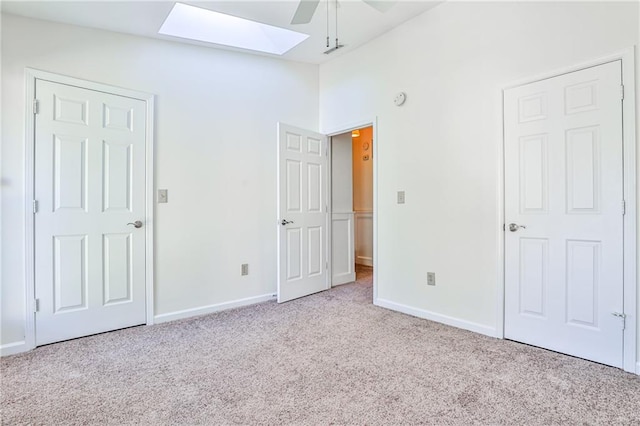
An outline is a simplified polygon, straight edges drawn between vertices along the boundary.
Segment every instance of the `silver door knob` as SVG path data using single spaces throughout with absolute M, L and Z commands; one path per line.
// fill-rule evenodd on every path
M 511 232 L 515 232 L 519 230 L 517 229 L 523 228 L 521 229 L 526 229 L 526 226 L 522 225 L 519 225 L 514 223 L 510 223 L 509 225 L 509 229 Z
M 140 228 L 144 225 L 143 224 L 140 220 L 136 221 L 132 223 L 128 223 L 127 225 L 132 225 L 136 228 Z
M 292 224 L 295 222 L 293 221 L 287 221 L 286 219 L 282 219 L 281 224 L 282 225 L 284 226 L 288 224 Z

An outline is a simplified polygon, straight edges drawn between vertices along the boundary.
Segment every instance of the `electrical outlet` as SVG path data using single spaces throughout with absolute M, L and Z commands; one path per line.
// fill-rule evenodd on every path
M 249 265 L 247 264 L 242 264 L 241 267 L 241 275 L 244 276 L 248 275 L 249 273 Z
M 405 202 L 405 191 L 398 191 L 397 194 L 397 204 L 404 204 Z
M 431 286 L 435 286 L 436 285 L 435 272 L 428 272 L 427 275 L 427 285 Z
M 157 202 L 160 203 L 168 203 L 168 190 L 166 189 L 159 189 L 158 192 L 158 198 Z

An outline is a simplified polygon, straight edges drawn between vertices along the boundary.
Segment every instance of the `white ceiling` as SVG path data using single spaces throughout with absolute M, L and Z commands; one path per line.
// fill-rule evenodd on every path
M 322 0 L 310 24 L 290 25 L 297 6 L 297 0 L 228 0 L 224 1 L 181 1 L 189 4 L 309 34 L 309 38 L 282 56 L 283 59 L 311 63 L 322 63 L 357 47 L 444 1 L 420 0 L 399 0 L 384 14 L 358 0 L 340 0 L 338 11 L 339 42 L 346 47 L 328 55 L 322 53 L 326 50 L 327 0 Z M 28 17 L 160 39 L 237 51 L 241 49 L 230 48 L 160 35 L 157 32 L 173 5 L 175 1 L 89 1 L 0 1 L 1 12 Z M 330 0 L 330 32 L 331 48 L 335 43 L 335 0 Z M 261 55 L 272 56 L 268 54 L 256 53 Z

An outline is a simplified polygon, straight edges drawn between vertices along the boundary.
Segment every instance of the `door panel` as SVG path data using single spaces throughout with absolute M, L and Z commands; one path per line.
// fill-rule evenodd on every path
M 67 311 L 74 311 L 87 308 L 87 243 L 87 235 L 80 235 L 78 236 L 54 236 L 54 267 L 53 274 L 54 286 L 53 290 L 55 302 L 54 303 L 54 313 L 61 313 Z
M 115 212 L 130 213 L 132 202 L 132 192 L 133 147 L 132 143 L 119 143 L 112 141 L 103 141 L 103 169 L 104 173 L 103 204 L 103 212 Z
M 132 257 L 133 253 L 132 246 L 133 237 L 131 233 L 125 233 L 123 234 L 105 234 L 103 238 L 104 298 L 105 305 L 117 303 L 130 302 L 132 294 L 132 268 L 134 260 Z
M 327 175 L 326 138 L 319 134 L 279 123 L 278 132 L 279 147 L 278 164 L 278 218 L 286 224 L 278 224 L 278 301 L 282 302 L 311 294 L 328 288 L 327 257 Z
M 36 79 L 36 94 L 40 108 L 35 124 L 35 193 L 39 206 L 35 219 L 35 291 L 40 303 L 36 318 L 36 344 L 40 345 L 145 323 L 146 312 L 145 291 L 145 228 L 137 229 L 126 224 L 146 219 L 145 174 L 146 105 L 144 101 Z
M 567 74 L 505 91 L 505 214 L 507 225 L 505 240 L 505 337 L 618 367 L 622 366 L 623 321 L 612 314 L 623 310 L 623 229 L 622 202 L 623 198 L 622 139 L 621 62 L 610 63 Z M 523 225 L 510 232 L 509 223 Z
M 520 263 L 519 267 L 520 271 L 519 289 L 520 295 L 520 312 L 521 314 L 545 317 L 546 300 L 545 295 L 547 285 L 548 257 L 548 240 L 537 238 L 520 238 Z

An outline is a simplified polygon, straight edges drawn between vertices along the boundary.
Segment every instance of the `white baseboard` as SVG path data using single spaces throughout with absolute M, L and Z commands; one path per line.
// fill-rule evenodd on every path
M 9 344 L 0 345 L 0 356 L 7 356 L 29 351 L 31 349 L 25 341 L 17 341 L 19 342 L 7 343 Z
M 271 293 L 263 295 L 247 298 L 211 305 L 156 315 L 154 318 L 154 323 L 157 324 L 176 320 L 213 313 L 235 308 L 259 303 L 274 300 L 276 299 L 276 295 Z
M 348 273 L 336 275 L 332 278 L 332 287 L 352 282 L 354 282 L 356 278 L 355 272 L 351 272 L 353 273 Z
M 356 259 L 355 263 L 361 265 L 373 267 L 373 259 L 370 257 L 358 256 Z
M 472 322 L 420 309 L 397 303 L 387 300 L 378 298 L 373 303 L 378 306 L 417 317 L 433 321 L 474 332 L 493 337 L 497 337 L 497 331 L 495 328 Z

